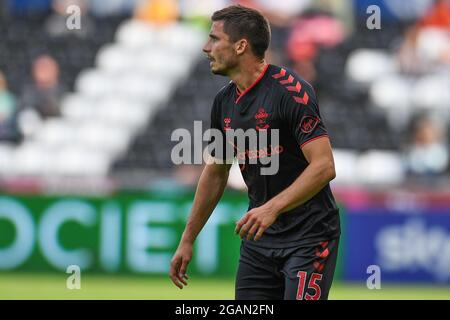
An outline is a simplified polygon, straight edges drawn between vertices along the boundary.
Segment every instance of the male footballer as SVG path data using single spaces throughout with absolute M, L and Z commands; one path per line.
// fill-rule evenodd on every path
M 273 175 L 263 175 L 260 170 L 263 164 L 246 162 L 239 166 L 248 189 L 249 203 L 248 212 L 236 223 L 236 232 L 242 239 L 235 288 L 235 299 L 289 299 L 306 300 L 327 299 L 332 282 L 336 264 L 340 232 L 339 213 L 329 183 L 335 176 L 334 161 L 327 131 L 320 115 L 315 93 L 312 86 L 291 70 L 266 63 L 265 53 L 269 46 L 271 36 L 269 23 L 258 11 L 241 6 L 231 6 L 213 13 L 209 40 L 202 49 L 209 59 L 212 73 L 229 77 L 231 82 L 217 93 L 211 112 L 211 127 L 225 133 L 229 129 L 279 130 L 279 145 L 273 145 L 264 152 L 260 150 L 244 150 L 245 157 L 261 157 L 276 153 L 279 158 L 279 170 Z M 191 213 L 171 265 L 170 278 L 180 289 L 187 284 L 187 267 L 192 257 L 193 243 L 219 201 L 226 185 L 231 164 L 222 161 L 213 161 L 206 164 L 199 181 Z

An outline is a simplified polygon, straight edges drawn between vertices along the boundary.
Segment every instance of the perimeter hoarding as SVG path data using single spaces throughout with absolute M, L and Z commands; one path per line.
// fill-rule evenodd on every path
M 150 194 L 122 194 L 105 197 L 48 196 L 36 195 L 0 195 L 0 271 L 48 271 L 65 272 L 69 265 L 78 265 L 83 272 L 142 274 L 168 274 L 171 257 L 176 249 L 192 205 L 194 193 Z M 216 276 L 235 276 L 239 256 L 240 238 L 234 234 L 235 223 L 247 211 L 248 201 L 246 194 L 235 192 L 226 192 L 197 239 L 194 249 L 193 258 L 189 266 L 189 273 Z M 336 278 L 341 274 L 339 263 Z

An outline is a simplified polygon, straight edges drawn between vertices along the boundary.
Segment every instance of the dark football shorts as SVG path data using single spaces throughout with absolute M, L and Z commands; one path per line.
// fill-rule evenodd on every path
M 277 300 L 326 300 L 332 283 L 337 259 L 339 238 L 326 241 L 319 242 L 312 245 L 280 249 L 263 248 L 250 245 L 245 240 L 241 244 L 239 264 L 236 279 L 236 287 L 235 296 L 237 300 L 262 300 L 266 299 Z

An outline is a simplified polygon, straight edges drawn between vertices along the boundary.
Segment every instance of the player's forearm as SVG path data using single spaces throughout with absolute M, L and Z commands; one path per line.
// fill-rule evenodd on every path
M 328 160 L 321 161 L 318 161 L 310 164 L 303 172 L 290 186 L 266 203 L 266 205 L 273 208 L 273 210 L 279 214 L 290 210 L 304 203 L 310 199 L 315 195 L 335 177 L 335 171 L 333 162 Z
M 203 171 L 198 184 L 191 213 L 182 236 L 181 242 L 186 243 L 193 244 L 199 233 L 209 218 L 212 212 L 216 206 L 222 195 L 226 186 L 228 178 L 228 170 L 218 170 L 207 165 Z

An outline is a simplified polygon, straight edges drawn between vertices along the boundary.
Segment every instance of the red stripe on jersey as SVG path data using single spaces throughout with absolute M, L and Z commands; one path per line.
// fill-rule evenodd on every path
M 309 100 L 309 97 L 306 91 L 303 96 L 304 97 L 294 96 L 293 95 L 293 99 L 298 103 L 305 104 L 305 105 L 307 104 Z
M 291 75 L 289 75 L 288 79 L 284 80 L 282 80 L 281 79 L 280 84 L 284 85 L 292 83 L 294 81 L 294 77 Z
M 313 263 L 313 265 L 316 270 L 316 271 L 321 272 L 323 270 L 325 265 L 322 263 L 320 263 L 317 261 Z
M 267 63 L 264 69 L 257 79 L 245 90 L 241 93 L 235 102 L 236 104 L 239 103 L 240 99 L 256 85 L 262 78 L 266 72 L 269 66 Z
M 316 256 L 322 258 L 327 258 L 330 252 L 328 248 L 327 248 L 322 252 L 320 252 L 317 248 L 316 251 Z
M 272 76 L 274 79 L 278 79 L 285 76 L 286 74 L 286 70 L 282 68 L 280 72 L 276 74 L 272 75 Z
M 324 135 L 320 135 L 309 140 L 308 140 L 301 145 L 300 148 L 302 148 L 307 144 L 315 140 L 319 139 L 323 137 L 328 137 L 328 134 L 322 134 Z
M 293 91 L 299 93 L 301 89 L 302 86 L 301 86 L 300 82 L 297 81 L 297 83 L 295 86 L 291 86 L 285 87 L 289 90 L 287 91 Z

